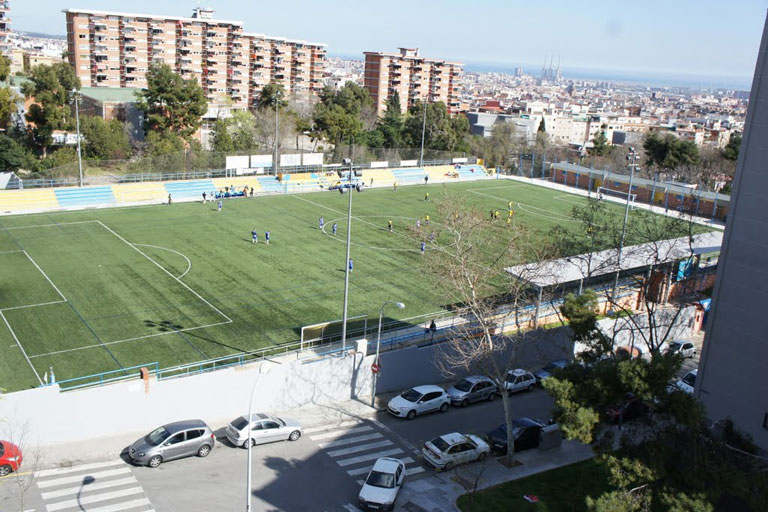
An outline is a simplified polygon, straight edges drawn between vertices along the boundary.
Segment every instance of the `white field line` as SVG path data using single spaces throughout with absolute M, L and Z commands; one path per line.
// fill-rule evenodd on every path
M 395 449 L 386 450 L 375 453 L 363 455 L 346 459 L 338 460 L 336 461 L 338 465 L 343 467 L 346 466 L 380 458 L 381 457 L 387 457 L 401 453 L 403 453 L 403 450 L 399 448 L 393 448 Z
M 15 340 L 17 345 L 21 351 L 41 385 L 43 385 L 43 382 L 35 368 L 32 364 L 30 359 L 17 337 L 10 325 L 4 314 L 0 310 L 0 316 Z
M 472 192 L 484 190 L 506 189 L 519 188 L 525 187 L 528 184 L 520 183 L 516 183 L 509 185 L 503 185 L 491 187 L 476 188 L 472 189 L 467 189 L 468 192 Z
M 97 348 L 112 345 L 155 337 L 170 335 L 182 332 L 186 332 L 201 329 L 232 323 L 232 319 L 227 319 L 229 320 L 220 322 L 193 327 L 180 329 L 176 329 L 171 331 L 146 335 L 130 338 L 100 343 L 96 344 L 50 352 L 43 354 L 37 354 L 29 357 L 35 358 L 79 351 L 93 348 Z
M 110 461 L 77 465 L 68 467 L 64 467 L 41 470 L 34 473 L 35 478 L 47 477 L 51 476 L 67 474 L 118 465 L 125 465 L 125 463 L 120 459 Z
M 26 256 L 33 264 L 51 285 L 61 297 L 63 301 L 67 301 L 67 299 L 61 292 L 47 275 L 25 250 L 24 253 Z
M 45 224 L 24 226 L 6 227 L 0 228 L 0 230 L 6 230 L 27 229 L 45 227 L 57 227 L 61 226 L 81 224 L 92 223 L 101 223 L 97 220 L 89 220 L 87 221 L 83 221 L 69 222 L 59 223 Z
M 187 261 L 188 266 L 185 272 L 176 278 L 178 279 L 183 278 L 191 269 L 192 264 L 188 257 L 181 253 L 172 249 L 153 245 L 145 244 L 141 244 L 135 243 L 132 245 L 138 246 L 149 247 L 164 250 L 175 253 L 183 258 Z
M 24 252 L 24 250 L 10 250 L 8 251 L 0 251 L 0 254 L 6 254 L 15 253 Z
M 37 307 L 55 304 L 67 303 L 67 300 L 61 300 L 59 301 L 54 301 L 42 303 L 26 305 L 11 307 L 5 308 L 1 308 L 0 311 L 7 311 L 28 308 Z
M 571 218 L 563 214 L 557 212 L 553 212 L 542 208 L 521 203 L 516 203 L 519 209 L 523 211 L 532 215 L 536 215 L 542 217 L 552 220 L 570 222 L 580 222 L 579 220 Z M 546 213 L 540 213 L 534 210 L 538 210 Z
M 127 240 L 100 221 L 97 221 L 100 225 L 124 242 L 131 247 L 166 273 L 215 311 L 227 320 L 227 323 L 231 323 L 233 319 L 231 319 L 185 283 L 171 273 L 161 265 L 133 244 L 127 241 Z

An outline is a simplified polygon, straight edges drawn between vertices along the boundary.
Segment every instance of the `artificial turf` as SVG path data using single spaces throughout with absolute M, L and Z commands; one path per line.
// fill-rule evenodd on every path
M 298 341 L 301 327 L 342 317 L 347 201 L 349 196 L 327 192 L 226 200 L 220 213 L 214 203 L 190 203 L 12 216 L 0 218 L 0 310 L 8 325 L 0 321 L 0 388 L 11 391 L 39 384 L 21 348 L 41 377 L 52 366 L 59 380 L 156 362 L 163 368 Z M 418 238 L 409 226 L 430 214 L 433 224 L 422 227 L 423 236 L 440 229 L 434 202 L 444 192 L 463 195 L 482 210 L 500 209 L 505 215 L 508 201 L 515 202 L 515 221 L 529 225 L 544 236 L 555 224 L 578 226 L 568 216 L 573 205 L 585 203 L 585 198 L 546 188 L 501 179 L 470 182 L 373 189 L 353 194 L 352 258 L 355 266 L 350 279 L 349 317 L 370 314 L 374 322 L 383 301 L 402 300 L 408 307 L 390 313 L 396 320 L 439 311 L 445 306 L 423 274 Z M 251 243 L 251 230 L 259 232 L 259 244 Z M 270 245 L 264 244 L 264 231 L 272 233 Z M 387 219 L 393 219 L 394 233 L 387 232 Z M 336 237 L 330 233 L 333 222 L 339 223 Z M 318 217 L 325 218 L 325 230 L 319 229 Z M 624 209 L 613 204 L 618 219 Z M 433 202 L 423 201 L 427 190 Z

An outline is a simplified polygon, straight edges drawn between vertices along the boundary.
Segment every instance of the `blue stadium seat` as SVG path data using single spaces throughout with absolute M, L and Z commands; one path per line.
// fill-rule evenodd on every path
M 167 192 L 175 198 L 181 199 L 186 198 L 197 198 L 201 197 L 203 192 L 209 194 L 216 188 L 212 180 L 198 180 L 196 181 L 169 182 L 164 185 Z
M 75 206 L 105 206 L 115 204 L 116 200 L 114 195 L 110 186 L 103 186 L 101 187 L 89 187 L 73 189 L 56 189 L 55 194 L 60 206 L 64 207 Z

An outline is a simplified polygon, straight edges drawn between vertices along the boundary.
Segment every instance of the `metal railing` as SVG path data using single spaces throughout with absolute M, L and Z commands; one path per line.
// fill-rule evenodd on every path
M 159 370 L 159 366 L 157 362 L 144 364 L 90 375 L 63 380 L 56 382 L 62 391 L 66 391 L 95 386 L 100 386 L 108 383 L 112 383 L 135 378 L 142 368 L 147 368 L 150 374 L 158 375 Z M 45 386 L 53 385 L 55 383 L 50 383 Z

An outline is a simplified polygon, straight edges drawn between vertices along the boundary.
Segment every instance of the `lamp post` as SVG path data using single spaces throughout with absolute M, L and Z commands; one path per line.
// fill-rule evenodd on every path
M 420 168 L 424 166 L 423 162 L 424 146 L 425 139 L 426 117 L 427 104 L 426 100 L 422 103 L 423 111 L 423 118 L 422 129 L 421 146 L 419 164 Z
M 623 249 L 630 205 L 630 198 L 632 193 L 633 179 L 635 168 L 637 167 L 636 162 L 637 152 L 631 145 L 628 149 L 629 153 L 626 158 L 630 162 L 628 165 L 630 169 L 629 187 L 627 194 L 625 210 L 618 254 L 617 259 L 617 269 L 614 281 L 613 290 L 612 294 L 615 299 L 615 294 L 618 284 L 619 274 L 621 270 L 621 265 Z
M 278 165 L 279 151 L 278 147 L 279 141 L 279 95 L 276 91 L 275 96 L 275 133 L 273 164 L 273 173 L 276 177 L 278 173 Z
M 349 278 L 350 269 L 349 264 L 350 257 L 351 237 L 352 211 L 352 185 L 353 161 L 349 158 L 345 158 L 342 163 L 349 166 L 349 174 L 348 179 L 349 183 L 349 187 L 347 191 L 348 195 L 348 224 L 346 246 L 346 258 L 344 262 L 345 274 L 344 296 L 343 307 L 342 330 L 342 350 L 346 350 L 346 340 L 347 322 L 348 300 Z
M 392 304 L 401 309 L 405 308 L 404 303 L 395 301 L 387 301 L 382 304 L 380 310 L 377 337 L 375 364 L 378 364 L 379 359 L 380 347 L 381 330 L 383 315 L 383 310 L 388 304 Z M 378 376 L 378 371 L 373 374 L 372 387 L 371 407 L 374 407 L 377 384 Z
M 76 127 L 77 133 L 77 154 L 78 158 L 79 178 L 79 186 L 82 187 L 83 185 L 83 174 L 81 152 L 80 127 L 79 112 L 79 105 L 80 97 L 79 93 L 76 89 L 72 89 L 71 93 L 72 95 L 72 101 L 75 106 Z
M 262 362 L 259 368 L 259 372 L 256 377 L 250 398 L 247 422 L 248 420 L 248 436 L 246 441 L 247 445 L 247 470 L 246 493 L 247 497 L 246 502 L 246 512 L 252 512 L 251 503 L 252 463 L 251 453 L 252 445 L 251 437 L 252 433 L 253 411 L 253 403 L 260 375 L 269 373 L 271 367 Z

